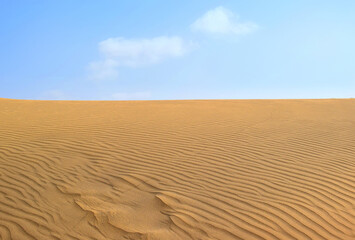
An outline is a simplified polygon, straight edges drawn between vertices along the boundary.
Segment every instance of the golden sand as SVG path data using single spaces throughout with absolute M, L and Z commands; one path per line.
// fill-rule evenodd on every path
M 327 239 L 338 240 L 355 239 L 355 100 L 212 100 L 190 101 L 33 101 L 0 99 L 0 239 L 147 239 L 156 240 L 221 239 Z

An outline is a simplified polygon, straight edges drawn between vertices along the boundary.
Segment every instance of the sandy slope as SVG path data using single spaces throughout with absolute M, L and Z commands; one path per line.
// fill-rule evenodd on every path
M 202 239 L 355 239 L 355 100 L 246 100 L 118 102 L 28 101 L 0 99 L 0 239 L 164 239 Z

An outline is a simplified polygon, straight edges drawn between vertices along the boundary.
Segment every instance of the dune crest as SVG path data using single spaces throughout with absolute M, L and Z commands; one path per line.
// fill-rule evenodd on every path
M 0 239 L 143 239 L 147 240 L 204 239 L 355 239 L 355 99 L 326 100 L 231 100 L 175 101 L 36 101 L 0 99 Z

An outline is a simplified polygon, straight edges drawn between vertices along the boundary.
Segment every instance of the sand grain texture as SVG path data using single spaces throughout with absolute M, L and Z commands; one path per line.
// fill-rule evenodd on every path
M 220 100 L 186 101 L 32 101 L 0 99 L 0 239 L 149 239 L 153 240 L 198 239 L 336 239 L 355 239 L 355 100 Z

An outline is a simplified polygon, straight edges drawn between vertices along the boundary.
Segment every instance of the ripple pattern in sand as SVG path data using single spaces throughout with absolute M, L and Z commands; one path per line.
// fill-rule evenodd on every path
M 355 100 L 244 100 L 103 102 L 67 101 L 28 101 L 0 99 L 0 239 L 162 239 L 167 240 L 184 239 L 355 239 L 355 121 Z

